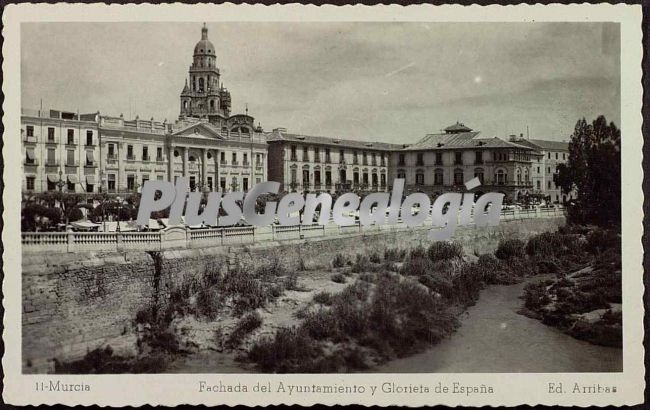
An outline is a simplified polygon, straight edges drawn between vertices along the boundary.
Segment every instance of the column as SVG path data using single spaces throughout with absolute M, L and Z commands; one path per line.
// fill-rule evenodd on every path
M 189 177 L 188 168 L 189 162 L 188 155 L 188 151 L 189 151 L 187 146 L 184 146 L 183 149 L 183 176 L 185 177 Z
M 200 183 L 203 187 L 207 187 L 207 174 L 208 170 L 207 163 L 208 159 L 207 156 L 208 150 L 204 148 L 201 149 L 202 159 L 202 164 L 201 162 L 202 170 L 202 175 Z

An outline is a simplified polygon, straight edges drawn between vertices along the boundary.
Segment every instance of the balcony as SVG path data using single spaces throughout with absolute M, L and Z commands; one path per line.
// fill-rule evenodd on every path
M 245 167 L 249 167 L 251 164 L 250 162 L 246 161 L 245 161 L 241 164 Z
M 117 160 L 117 156 L 114 154 L 108 154 L 107 156 L 107 160 L 112 161 Z
M 24 165 L 27 166 L 38 166 L 39 163 L 37 159 L 31 159 L 25 158 L 24 161 Z
M 291 155 L 290 158 L 291 161 L 298 161 L 297 156 L 295 153 Z
M 232 161 L 231 165 L 234 166 L 238 166 L 239 164 L 239 162 L 237 161 Z
M 74 160 L 76 161 L 67 161 L 65 165 L 67 167 L 78 167 L 79 165 L 78 161 Z
M 150 157 L 147 155 L 143 155 L 142 160 L 144 162 L 148 162 L 150 161 Z
M 474 163 L 474 165 L 483 165 L 484 163 L 485 162 L 481 159 L 476 159 Z
M 156 156 L 156 162 L 164 162 L 164 158 L 162 156 L 158 156 L 157 158 Z
M 65 145 L 68 146 L 75 146 L 77 145 L 75 141 L 73 140 L 68 140 Z
M 94 161 L 93 162 L 89 162 L 87 161 L 84 165 L 85 168 L 95 168 L 99 165 L 96 164 L 98 163 Z
M 320 156 L 318 155 L 316 155 L 314 159 L 314 162 L 318 163 L 322 162 L 320 160 Z
M 27 143 L 35 143 L 37 142 L 37 138 L 33 135 L 27 135 L 23 137 L 23 141 Z
M 59 161 L 57 160 L 47 160 L 44 165 L 47 167 L 58 167 L 59 165 Z
M 325 163 L 331 163 L 331 158 L 330 156 L 326 156 L 325 159 Z
M 126 158 L 128 161 L 135 161 L 135 159 L 136 159 L 134 155 L 127 155 Z
M 358 159 L 354 158 L 356 159 L 353 159 L 353 165 L 358 165 L 359 163 L 358 164 Z
M 87 141 L 85 145 L 85 147 L 89 148 L 93 148 L 97 145 L 93 142 L 89 142 Z
M 47 144 L 57 144 L 57 142 L 55 138 L 49 138 L 44 142 Z
M 224 166 L 228 164 L 229 163 L 225 160 L 223 159 L 221 160 L 220 161 L 220 165 Z

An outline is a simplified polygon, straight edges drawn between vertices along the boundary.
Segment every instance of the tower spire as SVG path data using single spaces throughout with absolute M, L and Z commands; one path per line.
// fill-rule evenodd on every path
M 206 23 L 204 21 L 202 29 L 202 40 L 207 40 L 208 38 L 208 31 Z

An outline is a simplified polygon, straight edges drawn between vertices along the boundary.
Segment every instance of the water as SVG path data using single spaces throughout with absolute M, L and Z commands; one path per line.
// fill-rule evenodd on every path
M 482 291 L 478 302 L 464 314 L 461 328 L 447 339 L 420 354 L 392 361 L 373 370 L 382 373 L 413 373 L 504 372 L 622 372 L 622 349 L 599 346 L 575 339 L 539 321 L 515 313 L 522 307 L 522 300 L 518 298 L 523 292 L 524 283 L 510 286 L 492 286 Z

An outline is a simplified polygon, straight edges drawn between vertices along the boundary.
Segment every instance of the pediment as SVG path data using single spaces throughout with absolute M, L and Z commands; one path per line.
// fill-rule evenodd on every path
M 214 140 L 216 139 L 221 140 L 225 139 L 220 133 L 213 125 L 206 123 L 196 123 L 187 126 L 172 133 L 172 136 L 186 137 L 204 139 Z

